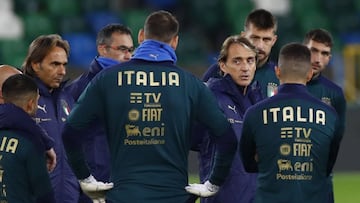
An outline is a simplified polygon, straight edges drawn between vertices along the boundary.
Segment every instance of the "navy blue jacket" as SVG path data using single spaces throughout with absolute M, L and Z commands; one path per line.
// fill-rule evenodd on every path
M 45 155 L 45 146 L 43 142 L 43 134 L 44 132 L 28 114 L 18 107 L 12 104 L 2 104 L 0 107 L 0 137 L 2 145 L 0 152 L 1 157 L 0 162 L 1 179 L 0 180 L 0 200 L 7 202 L 19 202 L 54 203 L 54 196 L 46 166 Z M 6 193 L 6 197 L 2 195 Z
M 209 87 L 217 99 L 219 105 L 230 123 L 238 141 L 239 141 L 242 129 L 243 116 L 248 108 L 254 104 L 262 100 L 261 90 L 257 82 L 255 82 L 249 86 L 244 95 L 244 88 L 236 85 L 233 81 L 231 77 L 228 75 L 222 78 L 210 78 L 207 83 Z M 213 197 L 207 198 L 202 198 L 200 202 L 207 203 L 219 203 L 223 202 L 230 203 L 235 203 L 239 202 L 244 203 L 251 203 L 254 197 L 256 186 L 256 174 L 251 174 L 246 172 L 239 155 L 237 153 L 234 158 L 230 172 L 226 180 L 220 189 L 219 193 Z M 199 151 L 200 173 L 200 179 L 203 183 L 207 178 L 213 164 L 211 160 L 213 159 L 216 146 L 214 142 L 211 140 L 209 135 L 203 137 L 202 143 L 198 147 Z M 201 135 L 208 134 L 207 130 L 204 129 L 200 132 L 198 128 L 194 135 Z
M 50 94 L 49 90 L 39 78 L 34 78 L 39 88 L 40 98 L 38 102 L 38 109 L 35 116 L 35 119 L 39 124 L 55 141 L 54 149 L 57 156 L 57 164 L 54 170 L 50 174 L 51 181 L 55 194 L 56 201 L 59 203 L 74 203 L 78 202 L 80 191 L 78 181 L 68 163 L 62 140 L 62 133 L 63 127 L 74 103 L 74 100 L 71 95 L 64 91 L 65 82 L 58 88 L 54 89 Z
M 335 163 L 340 143 L 342 136 L 342 132 L 337 114 L 333 108 L 325 104 L 308 93 L 305 85 L 295 84 L 284 84 L 279 87 L 278 94 L 262 101 L 249 108 L 245 114 L 240 145 L 240 151 L 246 171 L 253 172 L 258 172 L 257 187 L 255 199 L 255 203 L 289 202 L 296 203 L 305 202 L 312 203 L 327 202 L 329 191 L 328 182 L 328 177 Z

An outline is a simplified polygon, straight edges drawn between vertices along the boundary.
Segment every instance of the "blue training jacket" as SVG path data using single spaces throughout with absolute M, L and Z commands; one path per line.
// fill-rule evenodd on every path
M 35 119 L 40 126 L 47 132 L 49 136 L 53 138 L 55 143 L 54 147 L 57 157 L 57 164 L 54 170 L 50 173 L 51 183 L 54 190 L 56 202 L 59 203 L 77 203 L 79 198 L 80 190 L 78 182 L 67 161 L 66 152 L 65 154 L 62 138 L 62 133 L 63 127 L 74 103 L 72 96 L 64 91 L 65 82 L 62 83 L 60 87 L 55 89 L 50 93 L 49 90 L 43 82 L 38 78 L 34 78 L 39 88 L 40 98 L 38 104 L 38 109 L 35 116 Z
M 262 100 L 261 89 L 257 82 L 251 84 L 243 95 L 243 88 L 236 85 L 229 75 L 222 78 L 210 78 L 207 83 L 209 87 L 217 99 L 219 105 L 222 110 L 231 124 L 232 128 L 236 135 L 238 141 L 240 140 L 240 136 L 242 129 L 243 116 L 248 108 L 254 104 Z M 226 180 L 220 189 L 219 193 L 213 197 L 200 199 L 202 203 L 221 203 L 219 202 L 234 203 L 240 202 L 243 203 L 251 203 L 254 197 L 256 188 L 256 174 L 251 174 L 246 172 L 238 154 L 236 154 L 234 158 L 230 172 Z M 200 178 L 203 183 L 206 180 L 212 166 L 212 161 L 215 150 L 215 145 L 208 135 L 203 137 L 205 137 L 197 148 L 199 149 L 200 174 Z M 207 133 L 207 130 L 201 132 L 197 129 L 196 135 L 203 135 Z

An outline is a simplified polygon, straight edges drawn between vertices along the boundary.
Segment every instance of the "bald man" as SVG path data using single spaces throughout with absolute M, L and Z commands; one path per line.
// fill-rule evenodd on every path
M 12 66 L 8 65 L 0 65 L 0 104 L 3 104 L 4 102 L 2 96 L 1 89 L 3 84 L 6 79 L 13 75 L 17 74 L 21 74 L 21 71 L 20 71 L 16 68 Z

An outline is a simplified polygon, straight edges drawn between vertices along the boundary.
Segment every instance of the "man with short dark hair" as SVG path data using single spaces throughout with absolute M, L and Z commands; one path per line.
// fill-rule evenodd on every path
M 63 137 L 70 164 L 79 179 L 85 179 L 91 177 L 91 173 L 87 167 L 81 147 L 86 135 L 86 130 L 96 118 L 102 121 L 106 127 L 111 156 L 111 180 L 115 187 L 106 193 L 106 198 L 114 202 L 139 202 L 154 203 L 185 202 L 190 196 L 187 191 L 203 196 L 214 195 L 218 190 L 218 186 L 223 183 L 228 172 L 236 149 L 236 139 L 231 130 L 230 125 L 218 107 L 214 97 L 207 87 L 193 75 L 175 66 L 177 58 L 175 52 L 178 42 L 179 23 L 171 13 L 164 11 L 157 11 L 150 14 L 145 20 L 144 28 L 139 31 L 138 37 L 140 44 L 130 60 L 98 73 L 81 96 L 70 115 L 64 130 Z M 188 155 L 190 148 L 191 128 L 195 121 L 202 123 L 212 131 L 213 138 L 219 146 L 217 152 L 213 172 L 205 184 L 188 185 Z
M 304 39 L 303 44 L 308 47 L 311 53 L 311 65 L 313 73 L 313 77 L 311 79 L 307 84 L 308 91 L 313 95 L 325 103 L 331 106 L 335 109 L 338 114 L 341 124 L 341 128 L 345 129 L 346 117 L 346 101 L 341 87 L 340 87 L 330 80 L 323 75 L 322 72 L 328 65 L 331 57 L 331 51 L 333 44 L 333 40 L 331 34 L 327 30 L 319 28 L 311 30 L 305 35 Z M 334 199 L 332 179 L 332 173 L 329 179 L 330 194 L 329 199 L 329 203 L 333 203 Z
M 0 155 L 0 202 L 16 202 L 55 203 L 54 194 L 51 185 L 49 176 L 46 165 L 45 154 L 45 146 L 42 140 L 42 131 L 31 117 L 35 115 L 37 109 L 37 105 L 39 97 L 39 92 L 36 83 L 30 78 L 21 74 L 16 74 L 9 77 L 2 85 L 2 95 L 5 103 L 0 105 L 0 138 L 1 142 Z
M 311 56 L 309 49 L 303 45 L 296 42 L 284 45 L 280 51 L 276 74 L 279 78 L 280 84 L 277 94 L 260 102 L 249 108 L 244 118 L 243 129 L 240 142 L 240 152 L 245 168 L 249 172 L 258 172 L 256 193 L 254 203 L 290 202 L 295 203 L 316 203 L 328 201 L 328 179 L 336 160 L 343 132 L 336 111 L 313 96 L 307 91 L 306 83 L 312 76 L 311 64 L 310 60 Z

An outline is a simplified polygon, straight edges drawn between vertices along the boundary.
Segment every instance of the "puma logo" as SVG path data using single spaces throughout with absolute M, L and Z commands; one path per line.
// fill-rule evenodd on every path
M 47 113 L 46 108 L 46 104 L 44 104 L 43 107 L 39 105 L 36 107 L 41 110 L 45 113 Z
M 233 111 L 235 112 L 233 113 L 237 113 L 235 104 L 233 107 L 229 105 L 228 104 L 228 108 Z
M 149 56 L 155 59 L 156 60 L 157 60 L 158 54 L 149 54 Z

